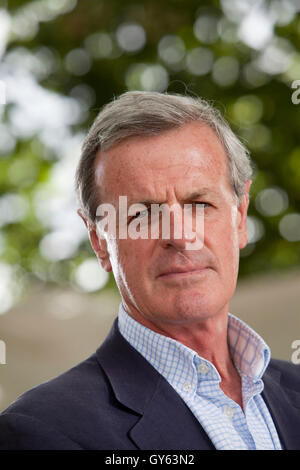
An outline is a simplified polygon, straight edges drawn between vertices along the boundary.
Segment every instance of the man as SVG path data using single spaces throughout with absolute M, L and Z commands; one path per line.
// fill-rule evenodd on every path
M 0 448 L 17 449 L 255 449 L 300 449 L 300 373 L 299 366 L 270 358 L 270 350 L 259 335 L 227 311 L 235 290 L 239 261 L 239 252 L 247 243 L 247 212 L 251 179 L 251 168 L 247 151 L 217 111 L 203 100 L 159 93 L 128 92 L 107 105 L 99 114 L 84 143 L 76 181 L 81 208 L 79 213 L 87 227 L 92 246 L 103 268 L 113 272 L 122 298 L 118 317 L 105 341 L 92 356 L 60 376 L 26 393 L 0 415 Z M 149 215 L 154 205 L 170 209 L 170 230 L 166 237 L 162 233 L 163 211 L 159 220 L 159 235 L 151 238 L 145 228 L 154 228 Z M 116 237 L 104 222 L 103 207 L 115 209 Z M 125 197 L 129 208 L 125 215 L 120 203 L 120 196 Z M 139 225 L 140 236 L 128 236 L 130 229 Z M 179 230 L 189 218 L 191 230 Z M 186 205 L 193 210 L 185 213 Z M 124 234 L 124 220 L 128 233 Z

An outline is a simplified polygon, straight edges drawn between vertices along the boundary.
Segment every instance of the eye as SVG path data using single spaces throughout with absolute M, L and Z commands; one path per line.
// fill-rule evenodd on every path
M 145 209 L 145 210 L 138 212 L 130 218 L 133 219 L 142 218 L 146 215 L 148 214 L 148 209 Z
M 211 206 L 211 204 L 206 202 L 200 201 L 193 201 L 193 204 L 200 206 L 198 205 L 202 206 L 201 205 L 205 207 L 203 208 Z

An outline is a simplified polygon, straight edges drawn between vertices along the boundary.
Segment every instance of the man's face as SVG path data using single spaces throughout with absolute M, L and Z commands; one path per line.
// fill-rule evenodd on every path
M 96 178 L 101 202 L 110 203 L 117 209 L 120 195 L 127 196 L 128 205 L 148 200 L 158 203 L 177 204 L 182 208 L 184 204 L 205 203 L 204 216 L 204 247 L 199 250 L 186 250 L 186 238 L 176 239 L 171 233 L 169 239 L 110 239 L 92 244 L 106 271 L 112 269 L 126 309 L 134 318 L 146 324 L 160 324 L 167 323 L 187 325 L 227 311 L 229 301 L 234 293 L 238 271 L 239 250 L 247 244 L 246 228 L 247 196 L 238 207 L 229 181 L 227 159 L 223 147 L 211 128 L 201 123 L 191 123 L 153 137 L 131 137 L 106 152 L 99 153 L 95 162 Z

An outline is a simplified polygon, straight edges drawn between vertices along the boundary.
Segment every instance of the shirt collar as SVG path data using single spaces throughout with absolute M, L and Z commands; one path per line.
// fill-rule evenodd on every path
M 218 372 L 213 364 L 201 357 L 193 350 L 179 342 L 171 338 L 157 333 L 141 324 L 132 318 L 125 310 L 121 302 L 119 310 L 118 321 L 119 329 L 124 338 L 170 382 L 176 382 L 178 375 L 178 370 L 181 370 L 180 380 L 183 381 L 185 377 L 195 376 L 195 363 L 206 363 L 210 368 L 210 374 L 206 374 L 204 378 L 208 379 L 221 380 Z M 229 313 L 228 318 L 228 342 L 231 353 L 232 359 L 240 375 L 244 375 L 253 381 L 259 380 L 262 376 L 270 360 L 271 355 L 269 348 L 262 338 L 251 328 L 246 323 Z
M 263 375 L 269 363 L 271 356 L 271 352 L 268 346 L 258 333 L 251 328 L 244 322 L 233 315 L 229 313 L 228 330 L 228 341 L 233 361 L 240 374 L 243 374 L 254 380 L 259 380 Z

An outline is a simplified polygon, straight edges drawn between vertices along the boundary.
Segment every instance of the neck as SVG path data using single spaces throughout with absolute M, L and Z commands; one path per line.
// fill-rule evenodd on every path
M 144 326 L 159 334 L 169 337 L 183 344 L 196 352 L 201 357 L 212 363 L 220 374 L 221 380 L 220 386 L 224 393 L 239 404 L 242 408 L 241 382 L 239 375 L 233 363 L 230 352 L 227 339 L 228 315 L 228 309 L 226 308 L 214 315 L 196 322 L 179 325 L 167 322 L 152 321 L 148 318 L 146 318 L 137 311 L 133 311 L 125 305 L 126 310 L 129 315 Z
M 171 338 L 183 344 L 196 352 L 200 356 L 214 364 L 221 376 L 226 375 L 226 371 L 232 362 L 227 340 L 228 312 L 227 308 L 222 309 L 221 311 L 209 317 L 195 321 L 178 324 L 154 320 L 147 318 L 135 309 L 129 307 L 128 304 L 124 304 L 126 310 L 129 315 L 144 326 L 160 334 Z

